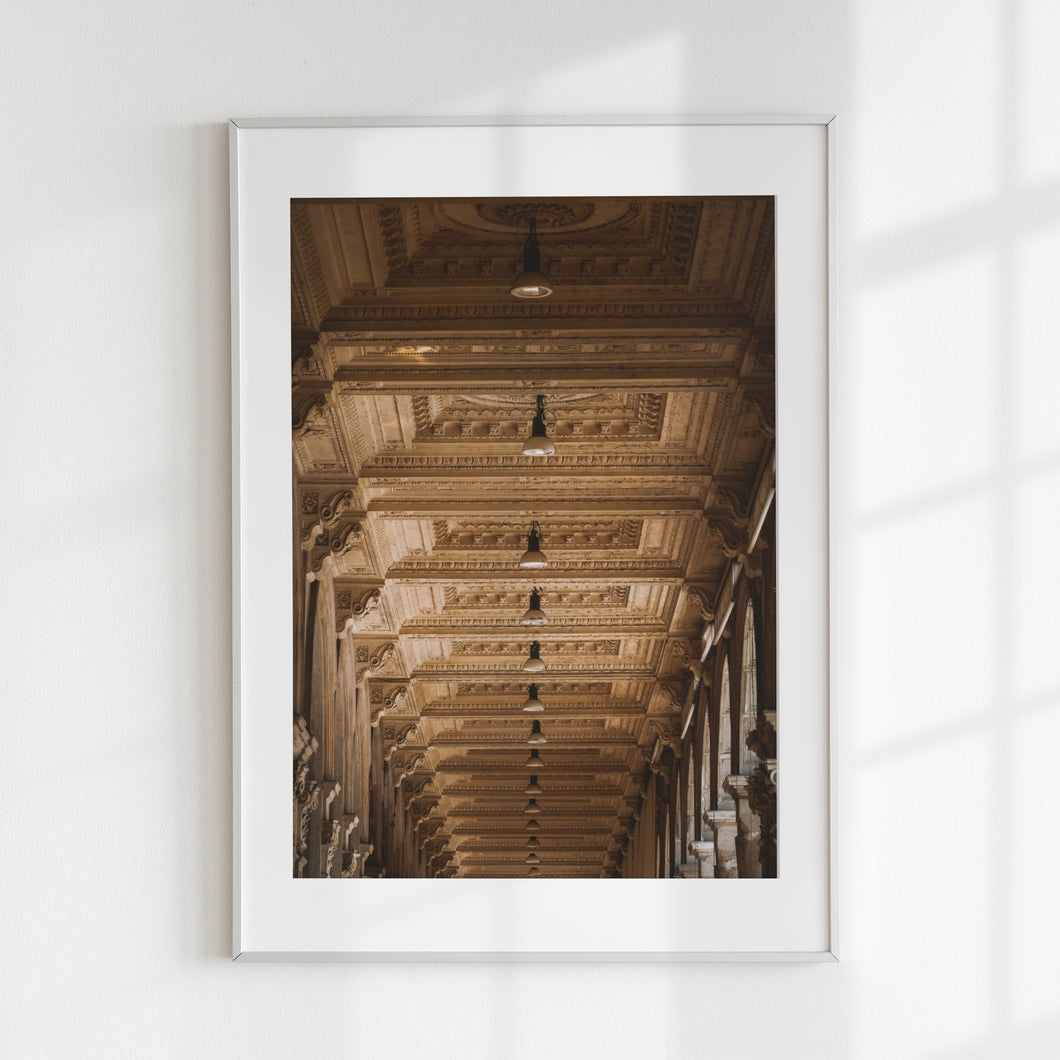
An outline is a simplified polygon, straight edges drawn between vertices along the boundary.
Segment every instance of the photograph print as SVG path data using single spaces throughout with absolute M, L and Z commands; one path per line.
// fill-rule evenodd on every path
M 773 197 L 291 200 L 291 260 L 293 684 L 292 874 L 297 878 L 766 878 L 779 875 L 776 698 L 776 424 Z

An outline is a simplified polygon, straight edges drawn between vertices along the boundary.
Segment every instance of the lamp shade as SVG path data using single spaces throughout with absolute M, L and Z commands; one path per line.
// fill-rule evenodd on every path
M 532 724 L 532 729 L 527 741 L 528 746 L 536 746 L 544 744 L 548 741 L 541 731 L 541 722 L 535 719 Z
M 509 292 L 516 297 L 527 299 L 537 299 L 547 297 L 553 293 L 548 277 L 539 269 L 528 269 L 518 273 Z
M 525 442 L 522 451 L 523 455 L 537 457 L 555 455 L 556 446 L 548 436 L 544 416 L 544 395 L 537 395 L 537 410 L 532 422 L 531 435 Z
M 538 698 L 538 686 L 535 684 L 530 684 L 528 688 L 528 698 L 523 704 L 522 708 L 524 712 L 539 712 L 544 710 L 544 705 Z
M 545 664 L 540 657 L 540 645 L 538 641 L 535 641 L 530 644 L 529 655 L 522 665 L 522 671 L 527 672 L 537 673 L 546 670 Z
M 541 266 L 540 251 L 536 236 L 536 220 L 531 218 L 529 222 L 529 232 L 523 249 L 523 268 L 513 281 L 510 292 L 515 297 L 526 299 L 538 299 L 550 296 L 553 289 Z
M 529 602 L 529 606 L 527 610 L 523 615 L 520 621 L 522 625 L 543 625 L 548 623 L 547 618 L 541 609 L 541 592 L 536 588 L 531 591 Z
M 531 526 L 527 536 L 527 548 L 519 562 L 519 567 L 527 569 L 539 569 L 547 566 L 547 559 L 540 549 L 540 532 L 536 520 Z

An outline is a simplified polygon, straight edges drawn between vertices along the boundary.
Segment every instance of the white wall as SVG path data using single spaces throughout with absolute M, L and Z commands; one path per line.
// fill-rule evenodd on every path
M 1060 439 L 1057 277 L 1060 273 L 1060 18 L 1051 0 L 701 2 L 337 3 L 12 0 L 4 16 L 0 350 L 3 635 L 0 1051 L 6 1057 L 400 1055 L 563 1057 L 672 1054 L 796 1058 L 1055 1056 L 1060 1030 L 1057 785 Z M 841 964 L 824 966 L 244 966 L 230 963 L 229 436 L 226 118 L 236 116 L 552 113 L 835 113 L 841 114 L 842 328 L 838 365 L 843 790 Z

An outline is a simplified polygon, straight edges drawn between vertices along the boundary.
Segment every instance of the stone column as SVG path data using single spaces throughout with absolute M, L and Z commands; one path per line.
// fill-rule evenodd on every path
M 762 868 L 759 856 L 761 840 L 761 826 L 757 815 L 753 812 L 749 798 L 749 777 L 737 774 L 726 778 L 725 786 L 736 802 L 736 814 L 737 832 L 735 844 L 739 878 L 762 878 Z
M 689 844 L 690 851 L 695 860 L 696 874 L 697 878 L 715 878 L 715 846 L 713 840 L 705 840 L 703 841 L 694 841 Z
M 704 815 L 704 820 L 714 833 L 715 866 L 714 877 L 719 878 L 737 878 L 738 872 L 736 846 L 737 822 L 735 810 L 708 810 Z

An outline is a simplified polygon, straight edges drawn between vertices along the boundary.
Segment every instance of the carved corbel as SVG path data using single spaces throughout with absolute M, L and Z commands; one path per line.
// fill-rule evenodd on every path
M 323 874 L 325 878 L 331 875 L 335 857 L 338 850 L 342 832 L 342 824 L 338 819 L 325 823 L 323 839 L 325 847 L 325 860 Z
M 354 494 L 352 490 L 345 490 L 334 493 L 318 512 L 311 513 L 311 520 L 302 530 L 300 545 L 303 550 L 308 552 L 313 548 L 316 541 L 323 533 L 336 525 L 342 515 L 354 506 Z M 314 520 L 312 515 L 317 516 Z
M 314 395 L 297 410 L 292 415 L 292 432 L 295 438 L 302 438 L 314 431 L 319 430 L 327 425 L 330 419 L 330 411 L 326 394 L 319 394 Z
M 686 594 L 689 602 L 704 621 L 709 623 L 714 621 L 715 613 L 711 601 L 703 589 L 693 586 L 686 586 Z
M 313 347 L 309 345 L 296 347 L 292 352 L 292 376 L 322 376 L 323 372 L 317 359 Z
M 356 650 L 356 658 L 359 678 L 369 678 L 377 675 L 381 671 L 389 667 L 390 663 L 395 660 L 396 648 L 396 642 L 386 642 L 371 650 L 368 645 L 359 645 Z
M 455 854 L 450 851 L 442 851 L 429 859 L 428 866 L 432 866 L 437 862 L 437 867 L 431 870 L 437 875 L 445 870 L 455 858 Z
M 652 754 L 652 761 L 648 763 L 654 773 L 659 771 L 653 764 L 661 755 L 662 748 L 666 746 L 670 747 L 676 755 L 680 753 L 681 745 L 679 722 L 667 719 L 649 718 L 648 723 L 649 729 L 656 735 L 656 744 Z
M 756 726 L 748 735 L 745 741 L 746 746 L 762 761 L 776 758 L 777 742 L 776 730 L 764 714 L 759 714 Z
M 304 856 L 308 848 L 308 837 L 309 823 L 311 814 L 319 805 L 321 790 L 319 783 L 312 781 L 304 783 L 301 793 L 296 793 L 295 807 L 298 818 L 298 832 L 295 853 L 296 862 L 302 857 L 303 869 L 305 864 Z
M 359 844 L 354 848 L 343 853 L 341 876 L 346 879 L 360 876 L 365 861 L 374 851 L 374 844 Z
M 703 667 L 698 655 L 688 643 L 684 641 L 675 640 L 671 642 L 671 650 L 674 657 L 700 681 L 703 676 Z M 683 692 L 681 699 L 676 705 L 679 709 L 683 702 Z
M 754 433 L 766 437 L 775 437 L 775 400 L 772 392 L 756 390 L 746 390 L 744 394 L 744 405 L 753 411 L 759 420 L 759 424 Z
M 714 518 L 707 518 L 706 523 L 707 534 L 710 540 L 716 544 L 725 556 L 730 559 L 737 559 L 741 551 L 742 541 L 741 536 L 737 530 L 725 520 Z
M 753 580 L 758 580 L 764 577 L 764 570 L 760 551 L 756 550 L 750 553 L 745 552 L 741 552 L 737 558 L 741 566 L 743 575 Z M 760 538 L 758 545 L 764 544 Z
M 711 509 L 719 512 L 724 519 L 734 526 L 741 528 L 747 527 L 748 521 L 748 512 L 733 489 L 726 486 L 718 486 L 715 490 Z
M 403 685 L 390 686 L 374 684 L 371 689 L 369 698 L 370 706 L 370 723 L 373 728 L 377 727 L 384 716 L 388 713 L 392 713 L 405 698 L 408 693 L 407 686 Z
M 358 521 L 353 521 L 331 531 L 312 547 L 307 575 L 308 581 L 319 579 L 325 570 L 336 572 L 340 558 L 362 543 L 364 539 L 364 526 Z
M 295 751 L 293 783 L 295 797 L 300 798 L 304 795 L 309 769 L 310 761 L 319 746 L 317 739 L 309 735 L 307 727 L 302 719 L 298 718 L 295 725 L 294 736 L 294 743 Z
M 337 599 L 337 624 L 339 628 L 338 637 L 343 640 L 348 634 L 360 631 L 364 626 L 367 619 L 381 603 L 382 599 L 381 589 L 377 587 L 366 590 L 359 598 L 350 597 L 349 604 L 350 614 L 343 619 L 342 610 Z
M 426 794 L 431 795 L 435 793 L 432 790 L 433 778 L 429 776 L 418 778 L 408 778 L 403 783 L 404 794 L 407 805 L 408 804 Z
M 440 800 L 436 798 L 426 798 L 422 804 L 417 804 L 415 808 L 410 807 L 410 812 L 413 819 L 413 827 L 417 828 L 430 818 L 437 808 L 439 804 Z
M 772 761 L 759 764 L 747 779 L 747 795 L 750 808 L 759 817 L 761 841 L 758 855 L 763 878 L 775 878 L 777 870 L 777 801 L 776 762 Z
M 403 726 L 392 724 L 384 724 L 382 728 L 384 751 L 384 761 L 389 762 L 396 751 L 406 746 L 417 730 L 417 722 L 414 721 Z
M 670 645 L 672 655 L 680 662 L 687 665 L 694 656 L 693 652 L 688 642 L 680 640 L 673 640 Z
M 419 845 L 419 850 L 425 850 L 429 843 L 433 841 L 443 829 L 444 825 L 443 819 L 430 823 L 424 831 L 424 835 Z
M 679 711 L 683 705 L 684 693 L 683 688 L 672 683 L 664 682 L 657 686 L 660 691 L 664 696 L 673 711 Z
M 394 783 L 395 787 L 400 785 L 401 781 L 426 764 L 426 756 L 421 752 L 400 752 L 393 761 L 392 768 L 396 775 Z

